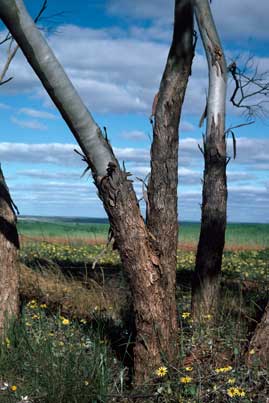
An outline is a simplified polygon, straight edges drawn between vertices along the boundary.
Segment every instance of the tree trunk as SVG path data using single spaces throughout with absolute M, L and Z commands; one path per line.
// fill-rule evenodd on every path
M 247 360 L 250 365 L 254 361 L 265 368 L 269 368 L 269 301 L 268 303 L 260 323 L 258 325 L 251 340 L 247 356 Z
M 19 241 L 16 226 L 16 216 L 14 211 L 13 204 L 0 166 L 0 279 L 1 277 L 0 286 L 0 335 L 4 334 L 8 325 L 9 320 L 17 316 L 19 309 L 18 286 L 18 273 L 17 269 L 18 265 L 18 257 Z
M 175 295 L 178 234 L 178 211 L 177 207 L 178 161 L 179 121 L 188 80 L 190 74 L 194 50 L 193 39 L 193 10 L 191 2 L 176 0 L 175 5 L 175 19 L 173 39 L 158 95 L 153 130 L 153 141 L 151 149 L 151 171 L 148 186 L 147 225 L 152 237 L 151 242 L 159 257 L 161 274 L 161 284 L 165 296 L 166 316 L 166 326 L 169 333 L 170 347 L 170 362 L 177 357 L 177 342 L 178 324 Z
M 115 240 L 115 246 L 119 251 L 125 272 L 128 274 L 133 298 L 133 305 L 135 316 L 136 337 L 134 351 L 135 383 L 142 383 L 153 375 L 153 371 L 161 364 L 175 360 L 175 342 L 176 318 L 175 297 L 171 296 L 175 289 L 174 276 L 170 270 L 175 270 L 175 261 L 176 247 L 173 234 L 173 257 L 170 262 L 166 255 L 161 255 L 158 249 L 152 240 L 154 236 L 147 228 L 141 215 L 137 199 L 131 183 L 128 179 L 128 174 L 120 169 L 119 165 L 107 140 L 103 138 L 101 131 L 85 107 L 71 83 L 43 37 L 28 14 L 21 0 L 0 0 L 0 16 L 21 48 L 28 61 L 38 76 L 80 145 L 85 155 L 85 160 L 92 170 L 94 181 L 97 187 L 110 221 L 111 231 Z M 170 129 L 173 137 L 175 132 L 170 126 L 178 124 L 178 116 L 175 112 L 174 108 L 180 110 L 189 71 L 184 63 L 178 67 L 178 76 L 181 72 L 182 66 L 187 70 L 183 75 L 183 84 L 180 84 L 179 93 L 175 97 L 175 89 L 171 90 L 174 97 L 173 102 L 178 103 L 172 107 L 172 117 L 168 127 L 164 126 L 161 131 Z M 184 29 L 177 31 L 184 36 L 184 49 L 188 53 L 188 43 L 189 31 L 183 23 Z M 167 160 L 167 168 L 173 170 L 177 168 L 174 163 Z M 167 105 L 163 118 L 168 119 L 171 106 Z M 175 180 L 178 173 L 171 173 L 165 180 Z M 178 33 L 173 42 L 173 48 L 181 38 Z M 168 234 L 175 231 L 175 224 L 171 224 Z M 170 147 L 176 143 L 169 133 L 167 138 L 171 137 Z M 167 188 L 173 188 L 175 193 L 177 182 Z M 167 95 L 163 95 L 164 106 L 167 102 Z M 175 57 L 174 62 L 173 71 L 178 61 Z M 177 73 L 173 72 L 173 81 Z M 169 81 L 168 76 L 164 80 Z M 177 78 L 176 83 L 180 83 Z
M 227 163 L 226 152 L 225 120 L 226 82 L 227 69 L 224 55 L 212 16 L 208 1 L 194 0 L 194 8 L 196 17 L 208 61 L 209 77 L 209 91 L 206 112 L 207 124 L 206 135 L 204 139 L 204 158 L 205 162 L 203 186 L 201 227 L 197 253 L 195 270 L 192 287 L 192 314 L 194 320 L 201 320 L 209 315 L 215 315 L 218 303 L 219 288 L 222 258 L 225 240 L 227 197 L 226 168 Z

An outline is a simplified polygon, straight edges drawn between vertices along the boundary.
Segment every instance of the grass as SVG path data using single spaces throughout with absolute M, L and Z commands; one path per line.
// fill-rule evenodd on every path
M 76 403 L 101 402 L 106 401 L 108 386 L 111 382 L 110 368 L 114 367 L 113 363 L 109 363 L 110 358 L 107 345 L 103 338 L 101 329 L 93 331 L 84 320 L 80 321 L 72 321 L 58 314 L 48 314 L 46 304 L 39 305 L 36 300 L 32 300 L 23 307 L 21 318 L 19 322 L 14 323 L 8 335 L 3 341 L 0 351 L 0 371 L 2 384 L 6 383 L 6 389 L 0 393 L 0 402 L 7 403 L 19 402 L 22 396 L 28 396 L 33 401 L 51 403 Z
M 19 233 L 24 236 L 31 237 L 37 237 L 42 239 L 53 238 L 61 238 L 68 243 L 74 242 L 77 240 L 96 239 L 100 241 L 100 238 L 106 239 L 109 225 L 105 223 L 91 223 L 73 220 L 49 221 L 36 221 L 24 219 L 19 221 L 18 226 Z M 269 247 L 269 224 L 227 224 L 226 241 L 227 246 L 240 247 L 244 246 L 250 248 L 264 248 Z M 179 230 L 179 240 L 180 244 L 187 244 L 196 245 L 199 238 L 200 225 L 197 223 L 186 223 L 180 224 Z
M 236 247 L 263 248 L 269 247 L 269 224 L 235 224 L 231 223 L 227 225 L 226 238 L 226 246 L 231 247 Z M 194 244 L 196 245 L 199 239 L 200 225 L 197 223 L 182 223 L 179 228 L 179 242 L 183 244 L 188 243 Z
M 262 370 L 255 364 L 250 368 L 245 366 L 245 354 L 251 321 L 256 316 L 257 306 L 262 296 L 266 297 L 266 289 L 260 286 L 250 293 L 243 290 L 239 284 L 235 289 L 227 284 L 222 290 L 222 302 L 219 325 L 215 326 L 208 316 L 206 325 L 194 329 L 190 313 L 190 286 L 178 287 L 177 293 L 180 329 L 179 336 L 180 353 L 177 366 L 172 368 L 164 360 L 165 371 L 154 372 L 150 382 L 142 386 L 136 394 L 149 396 L 145 400 L 128 398 L 130 391 L 128 386 L 127 369 L 124 365 L 123 360 L 113 353 L 112 335 L 99 311 L 90 318 L 86 316 L 89 308 L 84 304 L 82 295 L 80 312 L 73 316 L 71 307 L 63 313 L 56 300 L 52 300 L 46 291 L 47 303 L 39 299 L 31 299 L 23 304 L 21 320 L 14 323 L 7 336 L 3 339 L 0 350 L 0 376 L 2 388 L 0 392 L 0 403 L 17 403 L 28 397 L 28 402 L 39 403 L 86 403 L 131 402 L 136 401 L 170 403 L 177 402 L 201 403 L 264 402 L 269 391 L 267 370 Z M 77 280 L 65 280 L 64 287 L 78 287 Z M 59 299 L 66 300 L 71 292 L 69 288 L 64 295 L 57 294 Z M 128 345 L 128 336 L 123 342 L 125 353 Z M 46 283 L 48 274 L 45 270 L 42 274 Z M 269 255 L 269 251 L 263 252 L 265 260 Z M 262 269 L 259 273 L 259 279 L 263 279 Z M 189 262 L 187 253 L 184 262 Z M 179 271 L 183 273 L 185 269 L 181 267 Z M 62 282 L 60 275 L 57 281 Z M 52 295 L 58 292 L 53 289 Z
M 71 233 L 77 227 L 72 223 L 45 223 L 31 223 L 23 222 L 21 228 L 22 234 L 27 232 L 32 239 L 38 237 L 43 232 L 43 237 L 61 238 L 70 228 L 70 242 L 50 243 L 35 239 L 22 243 L 21 259 L 30 269 L 22 265 L 20 276 L 20 290 L 23 301 L 21 320 L 15 322 L 0 346 L 0 403 L 91 403 L 129 402 L 190 403 L 214 403 L 250 402 L 264 403 L 269 393 L 268 373 L 259 367 L 253 350 L 253 364 L 251 368 L 245 365 L 248 340 L 268 298 L 269 270 L 269 248 L 257 250 L 256 236 L 260 229 L 254 226 L 252 237 L 254 250 L 233 250 L 224 252 L 221 303 L 218 326 L 211 322 L 210 315 L 206 319 L 206 324 L 194 328 L 190 314 L 191 293 L 190 282 L 195 260 L 195 252 L 184 249 L 178 251 L 177 285 L 177 296 L 180 328 L 178 340 L 180 349 L 176 367 L 171 368 L 164 360 L 163 365 L 165 370 L 153 372 L 151 380 L 137 391 L 130 391 L 128 373 L 128 348 L 130 341 L 130 329 L 128 325 L 129 300 L 128 291 L 122 277 L 119 258 L 116 252 L 108 248 L 104 250 L 104 245 L 93 245 L 80 242 L 81 228 L 85 229 L 92 224 L 78 224 L 79 237 Z M 247 239 L 245 226 L 235 226 L 233 235 L 237 241 Z M 190 242 L 198 227 L 189 223 L 185 228 L 186 242 Z M 260 231 L 261 239 L 266 239 L 266 226 L 264 234 Z M 91 266 L 94 261 L 98 262 L 94 271 Z M 39 226 L 43 228 L 40 232 L 34 232 Z M 90 235 L 85 230 L 85 237 Z
M 102 237 L 106 238 L 109 228 L 108 224 L 90 224 L 72 223 L 51 222 L 29 221 L 24 220 L 18 222 L 18 230 L 19 234 L 30 237 L 49 238 L 63 238 L 67 241 L 73 242 L 77 239 L 89 238 L 93 239 Z

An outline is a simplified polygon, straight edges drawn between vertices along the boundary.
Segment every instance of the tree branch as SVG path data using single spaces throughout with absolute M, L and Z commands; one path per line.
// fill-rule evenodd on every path
M 260 118 L 268 116 L 269 112 L 264 105 L 268 102 L 267 98 L 269 94 L 269 71 L 259 73 L 258 66 L 254 64 L 253 57 L 249 57 L 241 69 L 234 60 L 228 67 L 227 70 L 231 75 L 235 83 L 235 87 L 230 100 L 235 107 L 242 109 L 248 120 L 254 118 L 258 117 Z M 247 102 L 252 98 L 253 102 Z

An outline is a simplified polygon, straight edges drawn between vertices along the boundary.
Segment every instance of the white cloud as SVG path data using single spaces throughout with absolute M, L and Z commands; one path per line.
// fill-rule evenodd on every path
M 7 110 L 11 108 L 10 105 L 8 105 L 4 103 L 0 103 L 0 109 Z
M 45 180 L 52 179 L 61 180 L 66 179 L 79 180 L 81 176 L 81 174 L 79 170 L 75 171 L 56 171 L 52 172 L 47 170 L 33 169 L 27 169 L 25 170 L 18 170 L 16 173 L 17 177 L 24 176 L 32 179 Z
M 35 118 L 43 119 L 54 120 L 56 119 L 56 116 L 53 114 L 49 112 L 35 109 L 29 108 L 21 108 L 18 110 L 18 114 L 21 114 L 29 116 Z
M 182 121 L 180 124 L 180 129 L 178 130 L 185 132 L 191 132 L 195 130 L 195 126 L 192 124 L 186 121 Z
M 137 141 L 142 141 L 147 139 L 147 138 L 146 134 L 142 131 L 136 130 L 132 130 L 134 131 L 126 132 L 121 133 L 121 136 L 123 139 Z
M 227 39 L 231 39 L 235 41 L 241 38 L 260 38 L 264 39 L 268 38 L 268 25 L 269 5 L 268 0 L 260 0 L 258 5 L 252 0 L 227 0 L 225 1 L 212 1 L 211 5 L 217 28 L 220 32 L 221 36 Z M 174 0 L 167 0 L 164 5 L 163 0 L 137 0 L 134 7 L 133 1 L 129 0 L 110 0 L 108 4 L 108 12 L 114 15 L 119 15 L 127 17 L 130 19 L 144 19 L 153 21 L 153 24 L 158 23 L 173 23 Z
M 74 150 L 80 148 L 75 144 L 49 143 L 43 144 L 11 143 L 3 142 L 0 145 L 0 161 L 25 162 L 36 164 L 47 163 L 68 166 L 83 166 L 81 160 Z M 237 140 L 237 155 L 236 159 L 231 161 L 227 168 L 232 168 L 239 172 L 239 166 L 251 166 L 251 175 L 253 175 L 255 170 L 266 168 L 269 163 L 269 139 L 259 139 L 239 137 Z M 198 147 L 199 140 L 189 137 L 190 138 L 180 139 L 179 154 L 179 166 L 187 168 L 195 167 L 203 165 L 203 159 Z M 142 167 L 149 163 L 149 148 L 121 147 L 114 147 L 114 151 L 118 159 L 130 163 L 140 164 Z M 232 141 L 228 140 L 228 151 L 232 155 Z M 137 170 L 142 168 L 138 166 Z M 248 178 L 249 180 L 249 173 L 247 173 Z
M 35 130 L 46 130 L 48 129 L 46 125 L 42 123 L 37 120 L 23 120 L 19 119 L 14 116 L 11 118 L 12 123 L 23 128 L 25 128 Z
M 143 39 L 138 35 L 137 30 L 132 29 L 118 32 L 113 29 L 96 29 L 84 28 L 68 25 L 58 27 L 60 32 L 49 36 L 49 42 L 53 50 L 88 107 L 93 112 L 142 113 L 149 117 L 154 96 L 158 90 L 161 78 L 165 65 L 170 41 L 164 43 L 158 41 L 150 35 L 144 35 Z M 15 79 L 2 88 L 3 94 L 11 94 L 24 93 L 43 99 L 45 105 L 51 107 L 51 103 L 43 88 L 20 52 L 10 65 L 10 73 Z M 198 114 L 202 113 L 205 97 L 204 89 L 206 88 L 207 78 L 205 57 L 197 53 L 193 64 L 193 76 L 190 81 L 187 93 L 188 97 L 184 110 L 191 113 L 197 110 Z M 23 108 L 28 110 L 28 116 L 41 117 L 28 108 Z M 4 50 L 0 48 L 0 57 Z
M 29 212 L 29 206 L 32 205 L 32 211 L 40 211 L 41 215 L 43 210 L 38 210 L 38 203 L 43 206 L 47 203 L 46 215 L 55 208 L 55 213 L 61 211 L 60 206 L 65 205 L 65 212 L 70 205 L 70 215 L 74 215 L 75 208 L 80 209 L 86 215 L 87 206 L 91 205 L 98 214 L 89 210 L 88 215 L 103 215 L 101 205 L 96 196 L 96 191 L 89 177 L 79 178 L 85 166 L 74 152 L 75 144 L 62 144 L 58 143 L 44 144 L 0 143 L 0 159 L 6 165 L 27 163 L 27 169 L 16 169 L 16 176 L 8 168 L 10 179 L 9 185 L 12 190 L 12 195 L 24 213 Z M 240 138 L 238 142 L 238 160 L 228 165 L 228 184 L 229 194 L 228 201 L 230 221 L 258 221 L 262 222 L 268 220 L 267 212 L 269 204 L 268 182 L 266 177 L 257 170 L 261 149 L 269 164 L 269 139 L 259 140 Z M 180 216 L 186 219 L 200 219 L 201 183 L 203 168 L 202 156 L 197 147 L 197 140 L 192 138 L 181 140 L 179 164 L 179 188 Z M 126 168 L 136 176 L 144 178 L 149 171 L 149 151 L 145 149 L 130 148 L 115 148 L 116 153 L 120 160 L 127 161 Z M 141 183 L 135 181 L 134 185 L 139 197 L 141 193 Z M 47 164 L 51 165 L 50 169 L 38 168 L 38 164 Z M 30 163 L 36 168 L 28 169 Z M 239 163 L 239 155 L 243 162 Z M 249 166 L 246 170 L 246 161 Z M 70 167 L 76 167 L 77 171 Z

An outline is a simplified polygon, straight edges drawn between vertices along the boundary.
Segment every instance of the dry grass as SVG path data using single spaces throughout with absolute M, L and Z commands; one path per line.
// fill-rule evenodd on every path
M 76 279 L 67 278 L 58 270 L 54 268 L 50 270 L 35 271 L 20 263 L 20 293 L 21 297 L 27 300 L 36 299 L 40 302 L 45 303 L 51 307 L 59 310 L 64 314 L 76 318 L 82 318 L 90 320 L 99 315 L 110 318 L 114 320 L 120 320 L 121 316 L 122 310 L 127 304 L 126 300 L 127 294 L 115 289 L 109 292 L 102 286 L 92 279 L 88 279 L 86 283 Z

